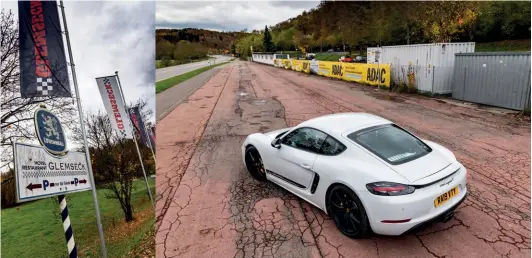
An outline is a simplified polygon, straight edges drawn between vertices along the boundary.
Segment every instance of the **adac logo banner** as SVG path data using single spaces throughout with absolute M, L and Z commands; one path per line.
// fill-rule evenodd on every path
M 343 75 L 343 66 L 346 64 L 339 62 L 319 61 L 318 68 L 318 74 L 324 76 L 332 78 L 342 79 Z
M 357 64 L 345 63 L 344 66 L 343 79 L 347 81 L 364 82 L 365 80 L 365 76 L 364 76 L 366 71 L 367 65 L 363 64 Z
M 49 153 L 57 155 L 61 155 L 67 152 L 67 148 L 66 139 L 62 126 L 58 118 L 53 114 L 47 110 L 42 108 L 40 108 L 35 111 L 34 116 L 36 132 L 38 138 L 41 144 Z
M 362 76 L 364 80 L 364 82 L 370 85 L 378 85 L 388 87 L 390 87 L 391 74 L 390 69 L 390 65 L 388 64 L 363 64 L 363 69 L 365 72 Z
M 306 60 L 293 60 L 292 63 L 292 70 L 294 70 L 300 72 L 310 73 L 310 62 Z
M 56 1 L 18 1 L 19 27 L 20 67 L 20 92 L 22 98 L 43 97 L 71 97 L 71 92 L 69 84 L 67 64 L 65 54 L 60 22 L 58 12 L 58 6 Z
M 318 74 L 327 77 L 340 79 L 348 81 L 353 81 L 373 85 L 378 85 L 388 87 L 390 86 L 390 64 L 370 64 L 348 63 L 337 62 L 319 61 L 318 66 Z

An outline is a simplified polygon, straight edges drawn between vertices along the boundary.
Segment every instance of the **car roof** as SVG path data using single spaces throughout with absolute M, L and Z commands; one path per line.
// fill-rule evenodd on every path
M 340 113 L 322 116 L 311 119 L 301 123 L 300 126 L 310 127 L 315 128 L 322 131 L 334 136 L 338 136 L 345 132 L 366 128 L 372 126 L 384 124 L 389 124 L 393 122 L 372 114 L 364 113 L 353 112 L 351 113 Z

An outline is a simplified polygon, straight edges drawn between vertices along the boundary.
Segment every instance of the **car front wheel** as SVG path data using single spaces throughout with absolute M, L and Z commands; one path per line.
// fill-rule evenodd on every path
M 248 171 L 256 180 L 263 181 L 267 181 L 266 176 L 266 172 L 260 155 L 258 151 L 255 147 L 251 146 L 246 149 L 245 156 L 245 161 L 246 167 Z
M 327 197 L 327 202 L 328 212 L 338 229 L 347 236 L 353 238 L 364 238 L 368 237 L 371 231 L 366 212 L 360 200 L 354 192 L 349 188 L 343 185 L 335 185 L 330 191 Z

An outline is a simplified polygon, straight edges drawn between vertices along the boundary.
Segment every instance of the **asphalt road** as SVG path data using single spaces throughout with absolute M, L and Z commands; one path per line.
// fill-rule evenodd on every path
M 213 59 L 197 62 L 168 67 L 156 69 L 156 81 L 163 80 L 172 77 L 194 70 L 207 66 L 224 62 L 229 61 L 232 57 L 218 55 L 214 55 L 215 59 Z
M 156 94 L 156 120 L 159 121 L 170 112 L 174 108 L 187 98 L 193 93 L 200 87 L 204 85 L 211 77 L 220 71 L 224 66 L 215 67 L 193 77 L 179 84 L 178 86 L 172 87 L 162 92 Z
M 156 257 L 400 257 L 530 257 L 530 123 L 505 114 L 498 114 L 453 104 L 424 96 L 376 91 L 371 87 L 296 72 L 254 63 L 237 61 L 227 65 L 158 122 L 156 232 Z M 248 134 L 292 126 L 314 117 L 339 112 L 367 112 L 382 116 L 397 123 L 421 137 L 442 144 L 450 149 L 468 170 L 468 198 L 459 206 L 453 219 L 446 223 L 438 223 L 416 232 L 397 237 L 373 236 L 368 239 L 356 240 L 343 236 L 325 213 L 275 185 L 253 180 L 242 163 L 241 144 Z

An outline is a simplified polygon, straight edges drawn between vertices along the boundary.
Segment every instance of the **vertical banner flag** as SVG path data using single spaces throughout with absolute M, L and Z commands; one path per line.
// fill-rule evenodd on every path
M 151 129 L 149 131 L 149 136 L 151 145 L 154 152 L 155 152 L 156 149 L 155 142 L 156 144 L 155 139 L 155 127 L 151 127 Z
M 132 139 L 131 128 L 126 111 L 125 110 L 125 106 L 120 93 L 116 76 L 112 76 L 96 78 L 97 84 L 100 91 L 103 102 L 106 110 L 109 116 L 111 123 L 113 127 L 119 134 L 121 136 L 125 138 Z
M 140 135 L 142 143 L 147 146 L 150 146 L 148 141 L 144 123 L 140 114 L 140 111 L 138 107 L 134 107 L 128 109 L 129 114 L 132 122 L 136 130 Z
M 58 8 L 56 1 L 18 1 L 19 27 L 20 67 L 20 92 L 22 98 L 43 97 L 71 97 L 71 93 L 68 76 L 68 72 L 60 21 L 59 19 Z

